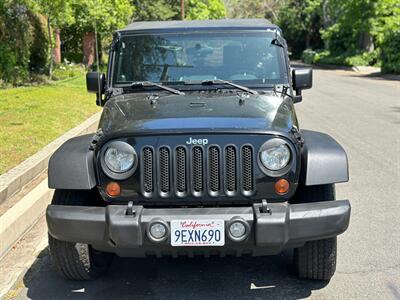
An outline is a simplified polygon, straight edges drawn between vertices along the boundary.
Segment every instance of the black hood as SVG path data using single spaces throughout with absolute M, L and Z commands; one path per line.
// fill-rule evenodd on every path
M 285 99 L 274 94 L 264 95 L 237 95 L 233 93 L 226 94 L 205 92 L 197 92 L 185 95 L 171 95 L 155 98 L 143 93 L 121 95 L 109 99 L 104 107 L 99 126 L 106 136 L 133 135 L 151 133 L 220 132 L 241 131 L 245 132 L 254 131 L 289 132 L 293 125 L 298 125 L 292 102 L 289 98 Z

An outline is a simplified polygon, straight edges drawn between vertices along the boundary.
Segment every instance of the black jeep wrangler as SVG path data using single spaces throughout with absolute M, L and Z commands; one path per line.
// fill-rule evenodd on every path
M 97 105 L 104 106 L 97 134 L 73 138 L 61 146 L 51 158 L 48 169 L 49 187 L 55 189 L 54 197 L 47 209 L 50 251 L 55 264 L 65 277 L 77 280 L 93 279 L 106 271 L 114 254 L 129 257 L 161 256 L 260 255 L 279 254 L 283 249 L 294 248 L 295 267 L 300 278 L 328 280 L 334 275 L 336 264 L 337 236 L 348 228 L 351 204 L 346 200 L 335 201 L 335 183 L 348 181 L 348 163 L 345 151 L 333 138 L 323 133 L 299 129 L 294 104 L 302 99 L 301 90 L 312 87 L 312 69 L 291 69 L 286 43 L 280 28 L 265 20 L 220 20 L 216 21 L 179 21 L 134 23 L 115 33 L 111 47 L 107 74 L 87 73 L 87 90 L 97 94 Z

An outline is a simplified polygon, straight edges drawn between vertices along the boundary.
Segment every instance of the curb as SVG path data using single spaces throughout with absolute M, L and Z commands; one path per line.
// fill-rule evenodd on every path
M 0 216 L 0 260 L 21 237 L 36 223 L 38 219 L 44 215 L 47 206 L 50 202 L 53 195 L 54 191 L 48 188 L 48 180 L 46 178 L 24 196 L 14 205 L 7 210 L 4 214 Z M 31 181 L 45 170 L 47 169 L 47 165 L 50 157 L 59 146 L 67 140 L 73 137 L 87 133 L 94 132 L 96 129 L 100 114 L 101 113 L 97 113 L 76 127 L 70 130 L 49 144 L 37 153 L 26 160 L 18 166 L 14 168 L 0 177 L 0 203 L 8 199 L 13 195 L 22 189 L 22 187 Z
M 56 149 L 60 146 L 67 140 L 73 137 L 95 131 L 100 116 L 100 112 L 92 116 L 76 127 L 70 130 L 46 146 L 38 152 L 24 161 L 19 165 L 4 174 L 0 176 L 0 203 L 5 201 L 22 189 L 22 187 L 31 181 L 47 168 L 49 159 Z
M 0 259 L 4 256 L 19 239 L 35 224 L 40 217 L 44 215 L 47 206 L 50 202 L 53 195 L 54 191 L 49 189 L 47 185 L 48 183 L 46 178 L 37 186 L 17 203 L 0 217 Z

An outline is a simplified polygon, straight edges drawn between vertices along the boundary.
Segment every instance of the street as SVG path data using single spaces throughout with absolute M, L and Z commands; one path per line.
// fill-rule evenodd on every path
M 338 261 L 336 274 L 329 283 L 297 280 L 291 266 L 292 252 L 288 251 L 279 256 L 268 257 L 171 259 L 115 259 L 108 275 L 94 282 L 73 282 L 62 279 L 53 271 L 47 246 L 16 285 L 13 292 L 6 297 L 10 299 L 223 299 L 296 299 L 310 297 L 314 299 L 400 299 L 400 87 L 400 82 L 378 78 L 367 78 L 350 71 L 315 69 L 314 74 L 314 88 L 304 92 L 303 102 L 296 105 L 301 128 L 325 132 L 334 137 L 347 150 L 350 166 L 350 183 L 336 185 L 337 199 L 349 199 L 353 207 L 349 230 L 338 238 Z M 45 225 L 42 219 L 36 229 L 40 238 L 46 239 Z

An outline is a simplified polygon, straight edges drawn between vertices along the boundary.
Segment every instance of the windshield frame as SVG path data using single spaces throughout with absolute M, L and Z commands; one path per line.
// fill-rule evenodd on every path
M 247 33 L 261 33 L 263 34 L 268 33 L 272 35 L 279 36 L 280 39 L 284 39 L 280 35 L 280 31 L 276 29 L 232 29 L 228 30 L 224 29 L 218 30 L 195 30 L 163 31 L 149 31 L 127 32 L 122 35 L 118 34 L 113 38 L 117 40 L 113 42 L 115 46 L 111 47 L 108 64 L 107 79 L 108 87 L 113 88 L 119 88 L 130 87 L 131 83 L 123 84 L 119 84 L 114 82 L 115 69 L 117 65 L 117 51 L 118 47 L 123 39 L 130 38 L 137 36 L 177 35 L 206 34 L 218 34 L 225 33 L 229 34 L 236 33 L 240 34 Z M 279 55 L 281 60 L 280 64 L 282 75 L 280 83 L 272 83 L 268 81 L 264 83 L 250 83 L 249 80 L 228 80 L 234 83 L 248 87 L 252 89 L 269 89 L 275 86 L 286 86 L 290 88 L 291 84 L 290 75 L 290 70 L 286 42 L 281 46 L 275 45 L 278 47 Z M 173 86 L 182 90 L 204 90 L 209 88 L 201 84 L 195 85 L 191 84 L 190 88 L 182 82 L 166 81 L 157 81 L 157 83 L 169 86 Z M 233 87 L 226 86 L 226 88 L 231 88 Z

